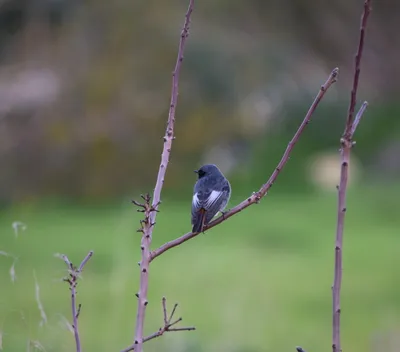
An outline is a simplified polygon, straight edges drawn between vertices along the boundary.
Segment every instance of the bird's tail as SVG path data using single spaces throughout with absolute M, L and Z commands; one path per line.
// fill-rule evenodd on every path
M 198 233 L 202 232 L 204 225 L 205 217 L 206 213 L 204 209 L 201 209 L 198 213 L 195 220 L 193 224 L 192 232 L 194 233 Z

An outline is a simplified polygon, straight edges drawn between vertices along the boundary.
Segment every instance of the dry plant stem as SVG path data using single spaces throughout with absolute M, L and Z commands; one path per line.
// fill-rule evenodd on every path
M 76 352 L 81 352 L 81 346 L 79 333 L 78 322 L 78 318 L 80 313 L 81 305 L 79 305 L 77 309 L 76 300 L 76 293 L 77 295 L 76 289 L 78 281 L 79 276 L 83 270 L 85 265 L 92 256 L 94 251 L 90 251 L 80 264 L 79 268 L 74 267 L 74 265 L 70 261 L 66 255 L 61 256 L 66 264 L 67 264 L 69 272 L 69 276 L 63 280 L 69 283 L 71 294 L 71 306 L 73 322 L 73 328 L 76 345 Z
M 164 326 L 154 333 L 144 338 L 143 339 L 143 343 L 155 338 L 162 336 L 164 333 L 169 332 L 186 331 L 190 331 L 195 330 L 195 327 L 191 327 L 171 328 L 182 320 L 182 318 L 179 318 L 172 322 L 171 321 L 174 315 L 177 305 L 176 303 L 168 319 L 167 317 L 166 298 L 164 297 L 162 298 L 163 318 Z M 121 352 L 137 351 L 137 344 L 134 344 L 123 350 Z
M 372 0 L 364 0 L 364 8 L 361 20 L 360 31 L 360 35 L 357 52 L 355 58 L 355 68 L 353 80 L 353 85 L 351 93 L 351 98 L 349 106 L 348 113 L 344 135 L 344 138 L 351 139 L 350 133 L 352 129 L 353 123 L 354 112 L 356 104 L 357 93 L 362 55 L 364 45 L 367 22 L 371 9 L 370 4 Z
M 351 132 L 351 136 L 353 136 L 358 126 L 363 115 L 365 111 L 368 106 L 368 102 L 366 101 L 364 101 L 360 109 L 356 115 L 354 122 L 352 126 Z M 353 142 L 353 146 L 355 143 L 356 142 Z
M 350 158 L 350 153 L 353 143 L 352 139 L 356 129 L 367 106 L 366 101 L 362 106 L 355 119 L 353 119 L 355 107 L 357 99 L 357 93 L 360 71 L 360 67 L 364 43 L 367 20 L 371 11 L 370 6 L 370 0 L 364 1 L 364 9 L 361 21 L 360 36 L 357 52 L 355 59 L 355 67 L 353 83 L 350 102 L 348 112 L 345 129 L 341 141 L 341 166 L 340 181 L 338 191 L 337 228 L 336 230 L 335 251 L 334 280 L 332 290 L 332 303 L 333 307 L 332 328 L 332 352 L 341 352 L 340 323 L 341 306 L 340 301 L 340 297 L 342 277 L 342 254 L 343 238 L 344 222 L 346 210 L 346 195 L 348 180 L 348 174 Z
M 193 10 L 194 0 L 190 0 L 183 28 L 181 34 L 176 64 L 172 76 L 172 88 L 171 97 L 168 120 L 164 139 L 164 143 L 159 170 L 153 196 L 153 203 L 149 207 L 150 199 L 147 200 L 147 206 L 145 209 L 145 219 L 142 225 L 142 231 L 143 233 L 141 243 L 142 256 L 140 264 L 141 271 L 140 276 L 140 282 L 136 323 L 134 342 L 136 345 L 135 351 L 142 352 L 144 322 L 145 318 L 145 312 L 147 303 L 148 279 L 148 275 L 150 259 L 150 249 L 152 237 L 152 233 L 156 218 L 157 210 L 160 203 L 161 192 L 163 185 L 172 145 L 174 137 L 174 132 L 175 112 L 178 96 L 178 86 L 180 70 L 186 41 L 189 33 L 189 29 L 190 17 Z
M 295 145 L 298 141 L 305 128 L 309 123 L 314 112 L 327 91 L 334 82 L 336 82 L 339 70 L 336 67 L 331 73 L 326 82 L 321 87 L 314 101 L 308 111 L 304 119 L 292 139 L 289 143 L 279 163 L 267 182 L 260 188 L 258 192 L 255 192 L 239 204 L 222 215 L 205 227 L 205 230 L 210 229 L 219 224 L 253 204 L 258 203 L 262 197 L 264 197 L 272 186 L 281 171 L 289 159 L 292 151 Z M 199 233 L 190 232 L 176 239 L 166 243 L 157 249 L 151 252 L 151 260 L 153 260 L 164 252 L 181 244 L 198 235 Z

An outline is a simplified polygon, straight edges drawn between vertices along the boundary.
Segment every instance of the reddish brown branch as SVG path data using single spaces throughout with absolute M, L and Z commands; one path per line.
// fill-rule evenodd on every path
M 326 82 L 321 87 L 315 99 L 307 113 L 303 121 L 292 139 L 289 143 L 282 157 L 282 158 L 267 182 L 260 188 L 258 192 L 255 192 L 242 202 L 219 217 L 206 226 L 205 231 L 219 224 L 253 204 L 258 203 L 262 197 L 264 197 L 272 186 L 281 171 L 287 162 L 294 147 L 306 127 L 310 121 L 313 114 L 329 87 L 336 81 L 339 70 L 336 67 L 331 73 Z M 190 232 L 176 239 L 166 243 L 157 249 L 151 252 L 151 261 L 166 251 L 177 246 L 198 235 L 199 233 Z
M 144 338 L 143 339 L 143 343 L 158 337 L 162 336 L 164 333 L 169 332 L 187 331 L 191 331 L 195 330 L 195 327 L 188 327 L 172 328 L 183 319 L 181 317 L 172 322 L 171 321 L 174 315 L 176 308 L 178 305 L 176 302 L 170 316 L 168 320 L 167 317 L 166 300 L 164 296 L 162 299 L 163 316 L 164 320 L 163 319 L 164 325 L 159 330 L 152 334 Z M 120 352 L 137 351 L 137 345 L 135 343 Z
M 357 52 L 355 59 L 355 66 L 353 84 L 346 123 L 345 130 L 341 139 L 341 171 L 338 192 L 337 227 L 336 231 L 335 250 L 334 281 L 332 289 L 332 306 L 333 311 L 332 324 L 332 352 L 341 352 L 340 323 L 341 306 L 340 301 L 340 297 L 342 278 L 342 254 L 343 238 L 344 222 L 346 210 L 346 194 L 347 188 L 350 157 L 350 152 L 354 143 L 352 139 L 356 129 L 367 106 L 366 101 L 362 106 L 355 119 L 353 117 L 356 103 L 361 61 L 364 44 L 367 21 L 371 10 L 370 5 L 370 0 L 364 1 L 364 9 L 361 20 L 360 33 L 360 37 Z
M 351 139 L 351 131 L 353 124 L 353 120 L 356 103 L 358 86 L 360 71 L 361 62 L 364 44 L 366 27 L 368 18 L 371 11 L 370 0 L 365 0 L 364 5 L 364 10 L 361 19 L 360 31 L 360 35 L 357 52 L 355 58 L 355 68 L 353 80 L 353 84 L 351 93 L 351 97 L 348 112 L 345 130 L 343 137 L 348 140 Z
M 70 261 L 66 255 L 62 255 L 61 257 L 67 265 L 69 274 L 64 280 L 68 283 L 70 288 L 71 294 L 71 306 L 73 323 L 72 326 L 74 334 L 76 345 L 76 352 L 81 352 L 81 346 L 79 332 L 78 323 L 78 319 L 81 309 L 81 304 L 79 304 L 77 308 L 76 301 L 76 289 L 78 282 L 79 277 L 84 268 L 86 264 L 93 255 L 93 251 L 90 251 L 87 255 L 83 260 L 78 268 L 73 265 Z
M 183 56 L 186 40 L 189 34 L 189 29 L 190 17 L 193 10 L 194 0 L 190 0 L 183 28 L 181 34 L 176 64 L 172 76 L 172 88 L 171 97 L 168 120 L 165 135 L 163 139 L 164 143 L 156 184 L 154 191 L 152 204 L 150 206 L 150 197 L 145 197 L 145 203 L 141 205 L 145 214 L 145 219 L 141 221 L 142 228 L 139 230 L 143 233 L 141 243 L 141 249 L 142 255 L 140 265 L 140 284 L 138 296 L 138 304 L 134 342 L 136 351 L 142 352 L 142 345 L 144 341 L 143 337 L 143 333 L 146 307 L 148 303 L 147 299 L 148 283 L 149 265 L 151 258 L 150 249 L 152 238 L 152 234 L 155 223 L 158 207 L 160 203 L 161 192 L 163 185 L 172 145 L 174 134 L 175 113 L 178 96 L 178 86 L 181 64 L 183 60 Z

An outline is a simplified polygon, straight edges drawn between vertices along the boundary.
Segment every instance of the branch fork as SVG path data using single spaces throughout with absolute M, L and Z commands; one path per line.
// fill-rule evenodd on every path
M 74 334 L 76 346 L 76 352 L 81 352 L 81 345 L 79 333 L 78 322 L 78 318 L 80 314 L 82 305 L 80 304 L 76 305 L 76 297 L 77 293 L 76 288 L 78 284 L 78 280 L 85 266 L 89 260 L 92 256 L 94 252 L 90 251 L 82 261 L 79 267 L 74 266 L 73 264 L 66 255 L 61 255 L 61 257 L 67 265 L 68 269 L 68 276 L 62 280 L 68 283 L 71 293 L 71 302 L 72 318 L 73 322 L 72 326 Z
M 340 182 L 338 188 L 337 223 L 336 231 L 335 248 L 334 280 L 332 288 L 332 352 L 341 352 L 340 322 L 341 308 L 340 298 L 342 278 L 342 253 L 344 226 L 345 215 L 347 210 L 346 203 L 346 197 L 351 148 L 356 144 L 353 140 L 353 136 L 367 107 L 368 103 L 364 102 L 358 112 L 354 119 L 354 113 L 356 104 L 361 62 L 364 44 L 367 21 L 371 10 L 370 4 L 372 0 L 365 0 L 363 12 L 361 19 L 359 42 L 355 59 L 355 64 L 352 88 L 350 96 L 350 100 L 344 133 L 340 141 L 341 147 L 340 151 L 341 157 L 341 161 Z
M 200 234 L 191 232 L 166 243 L 157 249 L 151 251 L 151 241 L 161 194 L 174 136 L 175 112 L 178 94 L 178 84 L 181 64 L 183 60 L 183 53 L 189 30 L 190 17 L 193 10 L 194 0 L 190 0 L 180 40 L 176 64 L 172 76 L 172 88 L 170 106 L 166 130 L 163 139 L 163 148 L 152 204 L 150 195 L 142 196 L 144 203 L 132 202 L 140 207 L 139 211 L 144 212 L 144 220 L 140 221 L 141 227 L 138 231 L 142 233 L 141 248 L 142 257 L 139 265 L 141 269 L 139 291 L 136 295 L 138 299 L 138 305 L 134 341 L 133 345 L 122 352 L 131 351 L 143 352 L 143 343 L 153 338 L 161 336 L 168 331 L 192 330 L 192 328 L 172 328 L 180 319 L 170 323 L 176 307 L 175 306 L 169 319 L 167 318 L 165 298 L 163 300 L 164 326 L 155 333 L 143 339 L 145 312 L 147 304 L 148 278 L 148 271 L 150 262 L 168 250 L 175 247 Z M 342 262 L 341 252 L 343 231 L 344 215 L 346 210 L 345 199 L 348 175 L 348 170 L 350 151 L 354 144 L 352 138 L 367 105 L 365 101 L 353 122 L 360 69 L 360 64 L 367 20 L 370 10 L 370 0 L 365 0 L 364 9 L 361 25 L 359 46 L 355 60 L 356 66 L 346 127 L 341 142 L 342 167 L 340 184 L 338 188 L 339 197 L 338 206 L 338 218 L 335 251 L 335 275 L 333 289 L 333 339 L 332 347 L 334 352 L 341 352 L 340 343 L 340 294 Z M 267 193 L 290 158 L 291 153 L 320 102 L 329 88 L 336 82 L 339 71 L 336 67 L 321 87 L 315 99 L 298 129 L 289 143 L 279 163 L 268 180 L 259 190 L 248 197 L 235 207 L 226 212 L 206 226 L 205 230 L 210 229 L 253 204 L 258 204 Z M 297 347 L 298 352 L 304 352 L 303 348 Z
M 168 318 L 166 303 L 166 299 L 164 296 L 162 299 L 163 321 L 164 325 L 158 329 L 159 330 L 148 336 L 143 339 L 143 343 L 158 337 L 162 336 L 164 333 L 169 332 L 187 331 L 191 331 L 195 330 L 195 326 L 181 327 L 175 327 L 178 323 L 182 321 L 182 316 L 177 319 L 173 320 L 176 309 L 178 307 L 178 303 L 175 303 Z M 134 344 L 123 350 L 120 352 L 127 352 L 136 350 L 137 342 L 135 340 Z
M 181 32 L 177 57 L 175 67 L 172 76 L 172 87 L 170 104 L 167 124 L 163 141 L 163 150 L 161 156 L 161 160 L 153 195 L 152 202 L 149 194 L 142 196 L 144 203 L 140 203 L 133 201 L 134 204 L 140 207 L 139 211 L 144 212 L 144 220 L 140 221 L 141 227 L 138 231 L 142 233 L 141 248 L 140 275 L 139 291 L 137 295 L 138 301 L 134 341 L 135 349 L 138 352 L 143 352 L 143 344 L 145 341 L 143 335 L 146 307 L 148 303 L 147 297 L 148 287 L 148 278 L 149 266 L 151 259 L 151 248 L 152 234 L 156 220 L 159 205 L 161 201 L 161 193 L 172 147 L 172 143 L 175 138 L 174 135 L 175 113 L 178 99 L 178 87 L 181 65 L 184 57 L 183 54 L 189 32 L 190 19 L 194 5 L 194 0 L 190 0 L 183 27 Z M 172 331 L 169 326 L 167 331 Z
M 160 212 L 157 208 L 161 201 L 160 201 L 155 204 L 151 204 L 151 197 L 148 193 L 145 195 L 141 195 L 141 197 L 144 201 L 144 203 L 137 202 L 136 200 L 132 200 L 131 202 L 137 206 L 139 207 L 138 212 L 141 212 L 145 214 L 144 219 L 140 220 L 140 222 L 141 228 L 140 228 L 136 231 L 144 234 L 146 228 L 153 227 L 155 224 L 155 222 L 151 222 L 150 215 L 153 212 Z M 150 236 L 149 234 L 146 235 Z

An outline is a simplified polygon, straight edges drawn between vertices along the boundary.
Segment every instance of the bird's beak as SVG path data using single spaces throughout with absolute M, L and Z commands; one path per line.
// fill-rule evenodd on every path
M 199 171 L 198 170 L 194 170 L 194 173 L 198 173 Z

